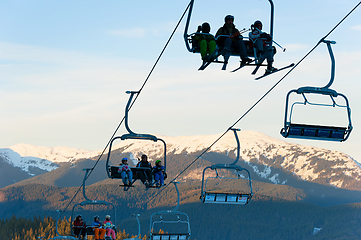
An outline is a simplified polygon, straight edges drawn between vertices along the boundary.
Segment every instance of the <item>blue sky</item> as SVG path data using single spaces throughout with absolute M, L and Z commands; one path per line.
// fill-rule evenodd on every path
M 95 150 L 103 149 L 123 116 L 128 96 L 126 90 L 139 90 L 189 1 L 41 1 L 0 1 L 0 148 L 22 143 L 45 146 L 65 146 Z M 281 72 L 255 82 L 249 67 L 235 73 L 220 70 L 220 65 L 211 65 L 206 71 L 198 72 L 201 56 L 187 52 L 183 40 L 184 20 L 130 113 L 130 126 L 133 131 L 168 136 L 221 134 L 232 124 L 287 72 Z M 326 45 L 321 45 L 236 126 L 244 130 L 258 131 L 273 137 L 291 142 L 342 151 L 361 162 L 361 155 L 358 150 L 361 146 L 361 96 L 360 92 L 361 58 L 361 8 L 359 8 L 327 38 L 337 42 L 333 49 L 336 60 L 336 78 L 331 88 L 346 95 L 350 101 L 354 130 L 348 140 L 343 143 L 283 139 L 279 132 L 283 125 L 285 96 L 289 90 L 304 86 L 323 86 L 328 83 L 330 75 L 330 61 Z M 275 16 L 274 39 L 288 50 L 284 53 L 279 50 L 275 57 L 275 67 L 280 67 L 299 60 L 349 12 L 359 2 L 352 0 L 339 1 L 335 0 L 297 1 L 275 0 Z M 221 26 L 225 15 L 230 14 L 235 15 L 235 24 L 239 29 L 248 28 L 257 18 L 263 22 L 264 30 L 268 31 L 270 6 L 267 0 L 236 1 L 221 5 L 219 1 L 196 0 L 189 30 L 194 32 L 198 25 L 205 21 L 210 22 L 213 34 Z M 346 115 L 342 112 L 322 110 L 322 114 L 311 114 L 318 123 L 345 124 Z M 228 70 L 238 67 L 238 58 L 231 58 Z M 117 134 L 126 133 L 123 126 Z M 309 113 L 301 114 L 301 119 Z M 265 71 L 261 68 L 258 75 Z

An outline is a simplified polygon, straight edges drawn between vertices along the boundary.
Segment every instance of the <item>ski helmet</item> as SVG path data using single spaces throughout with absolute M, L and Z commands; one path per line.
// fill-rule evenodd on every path
M 96 221 L 96 219 L 99 219 L 99 216 L 97 215 L 94 216 L 94 221 Z
M 225 18 L 225 22 L 227 22 L 227 20 L 234 20 L 234 16 L 230 15 L 227 15 Z
M 127 161 L 129 160 L 127 158 L 123 158 L 122 161 L 122 162 Z
M 157 164 L 161 162 L 161 160 L 156 160 L 155 164 L 156 163 Z
M 201 28 L 203 33 L 209 33 L 211 28 L 210 29 L 210 24 L 206 22 L 203 23 Z
M 106 219 L 110 219 L 112 217 L 110 215 L 106 215 L 105 217 Z
M 255 25 L 253 26 L 259 25 L 263 26 L 262 22 L 258 20 L 256 20 L 253 25 Z

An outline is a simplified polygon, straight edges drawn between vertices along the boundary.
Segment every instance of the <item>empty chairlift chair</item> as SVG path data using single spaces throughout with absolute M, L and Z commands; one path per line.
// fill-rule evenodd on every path
M 150 221 L 150 240 L 189 240 L 191 233 L 189 219 L 188 214 L 184 213 L 177 210 L 179 206 L 179 199 L 180 197 L 178 188 L 176 182 L 173 182 L 175 186 L 177 193 L 178 200 L 177 201 L 177 206 L 173 210 L 161 211 L 152 214 Z
M 351 111 L 348 100 L 346 96 L 329 88 L 332 84 L 334 80 L 335 66 L 335 61 L 332 50 L 331 45 L 336 43 L 333 41 L 323 40 L 323 42 L 327 44 L 328 49 L 331 60 L 331 77 L 329 83 L 323 87 L 303 87 L 289 91 L 286 97 L 285 112 L 284 126 L 281 130 L 281 135 L 286 138 L 291 138 L 312 139 L 316 140 L 337 141 L 341 142 L 347 140 L 353 128 L 351 121 Z M 314 124 L 304 124 L 292 122 L 292 116 L 294 109 L 297 105 L 322 107 L 343 108 L 346 110 L 347 126 L 333 126 Z M 308 97 L 312 95 L 324 96 L 329 99 L 329 103 L 322 103 L 310 101 Z M 290 103 L 290 97 L 293 92 L 303 97 L 303 101 Z M 343 99 L 344 104 L 339 104 L 337 99 Z
M 252 184 L 250 173 L 248 170 L 235 164 L 238 162 L 240 153 L 240 145 L 239 140 L 237 134 L 238 129 L 232 129 L 234 133 L 236 139 L 237 145 L 237 156 L 235 161 L 231 164 L 217 164 L 206 167 L 203 171 L 202 178 L 201 197 L 200 195 L 201 202 L 205 203 L 224 204 L 234 204 L 245 205 L 249 203 L 253 195 Z M 221 184 L 221 189 L 215 190 L 209 187 L 209 182 L 214 180 L 219 180 L 220 186 Z M 222 182 L 226 182 L 230 180 L 234 184 L 229 187 L 232 189 L 226 189 L 227 186 L 222 184 Z M 226 174 L 221 175 L 220 171 L 231 173 L 234 176 L 230 176 Z M 237 189 L 241 185 L 246 185 L 245 189 Z

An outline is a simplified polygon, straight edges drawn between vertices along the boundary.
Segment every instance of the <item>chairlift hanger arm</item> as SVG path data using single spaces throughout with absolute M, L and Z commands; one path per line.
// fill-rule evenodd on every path
M 236 160 L 230 165 L 237 165 L 235 164 L 239 161 L 240 155 L 240 142 L 237 134 L 238 133 L 236 132 L 241 130 L 239 129 L 232 128 L 231 130 L 232 130 L 235 136 L 236 141 L 237 145 L 237 151 Z
M 128 91 L 125 93 L 130 94 L 130 96 L 125 109 L 125 126 L 127 130 L 130 134 L 137 135 L 132 131 L 130 129 L 128 123 L 128 114 L 130 107 L 134 94 L 139 94 L 139 91 Z
M 327 46 L 331 61 L 331 75 L 329 83 L 325 86 L 322 88 L 329 88 L 332 84 L 334 80 L 335 72 L 335 60 L 332 49 L 331 44 L 336 44 L 336 42 L 334 41 L 324 40 L 324 39 L 321 41 L 327 44 Z

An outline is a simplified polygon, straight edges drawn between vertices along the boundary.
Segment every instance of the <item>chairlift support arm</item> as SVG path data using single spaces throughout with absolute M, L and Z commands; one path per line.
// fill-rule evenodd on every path
M 166 171 L 166 154 L 167 150 L 166 148 L 166 144 L 164 140 L 156 137 L 156 136 L 149 134 L 138 134 L 134 132 L 130 129 L 128 121 L 129 117 L 129 112 L 132 100 L 135 94 L 139 94 L 139 91 L 126 91 L 127 94 L 130 94 L 127 104 L 125 108 L 125 127 L 128 132 L 127 134 L 123 134 L 122 136 L 114 137 L 111 141 L 109 147 L 106 164 L 106 169 L 108 177 L 111 178 L 110 172 L 109 169 L 109 163 L 112 146 L 114 141 L 118 139 L 124 140 L 128 139 L 143 140 L 148 140 L 152 141 L 157 142 L 158 140 L 162 142 L 164 146 L 164 171 Z

